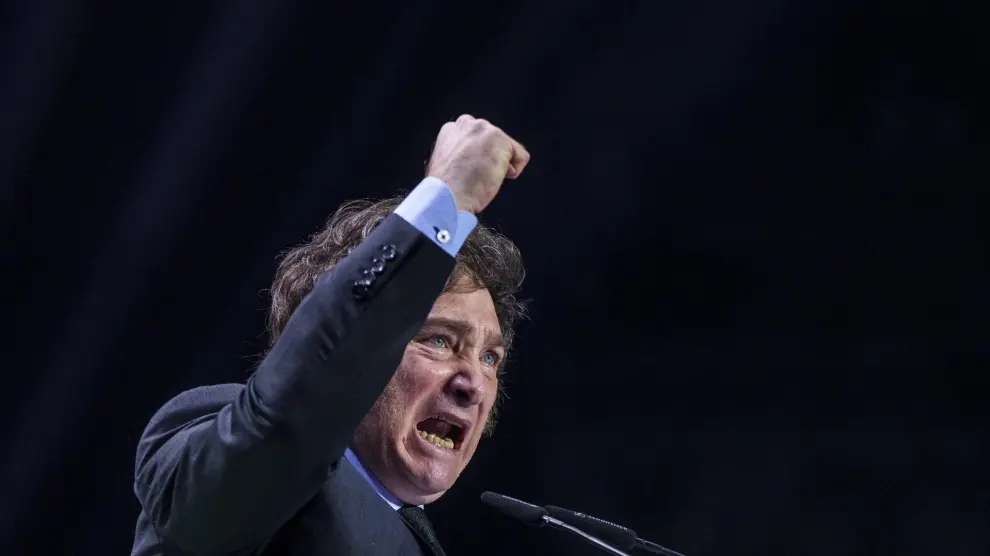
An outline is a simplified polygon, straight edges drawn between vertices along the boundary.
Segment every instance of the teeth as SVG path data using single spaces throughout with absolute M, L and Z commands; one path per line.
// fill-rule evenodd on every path
M 435 434 L 429 433 L 419 430 L 418 433 L 421 437 L 433 443 L 438 446 L 443 447 L 450 449 L 453 449 L 455 443 L 450 439 L 436 436 Z

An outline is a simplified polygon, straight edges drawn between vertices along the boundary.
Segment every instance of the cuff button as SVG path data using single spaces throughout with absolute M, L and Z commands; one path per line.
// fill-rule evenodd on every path
M 380 251 L 381 258 L 386 261 L 390 261 L 394 259 L 397 254 L 397 250 L 394 244 L 386 244 L 381 246 Z
M 445 229 L 441 229 L 437 231 L 436 236 L 437 241 L 442 244 L 445 244 L 449 242 L 451 238 L 449 231 Z

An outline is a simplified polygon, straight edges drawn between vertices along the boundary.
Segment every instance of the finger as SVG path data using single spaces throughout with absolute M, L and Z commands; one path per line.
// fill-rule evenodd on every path
M 521 174 L 530 160 L 531 156 L 527 149 L 520 143 L 509 137 L 511 147 L 509 165 L 506 177 L 510 179 L 515 179 Z
M 457 118 L 456 122 L 459 123 L 467 123 L 475 120 L 476 119 L 472 116 L 468 114 L 464 114 Z
M 447 122 L 442 125 L 438 134 L 438 136 L 443 135 L 445 132 L 449 132 L 450 129 L 456 125 L 454 122 Z

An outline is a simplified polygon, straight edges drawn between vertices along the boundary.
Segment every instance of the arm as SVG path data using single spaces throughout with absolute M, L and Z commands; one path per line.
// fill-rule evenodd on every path
M 477 220 L 457 212 L 453 195 L 441 181 L 427 179 L 350 254 L 321 279 L 292 315 L 281 337 L 242 390 L 225 394 L 210 388 L 193 390 L 171 401 L 154 416 L 139 443 L 134 491 L 159 534 L 185 550 L 201 556 L 230 554 L 259 547 L 319 491 L 344 451 L 354 430 L 393 375 L 411 338 L 419 329 L 455 265 L 453 256 Z M 384 270 L 366 288 L 354 287 L 375 256 L 386 261 Z

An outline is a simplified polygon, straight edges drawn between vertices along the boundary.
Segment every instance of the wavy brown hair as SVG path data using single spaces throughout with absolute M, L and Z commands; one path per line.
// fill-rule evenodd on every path
M 398 206 L 404 197 L 397 196 L 381 200 L 360 200 L 347 202 L 332 215 L 323 229 L 315 234 L 305 243 L 282 253 L 271 291 L 272 302 L 268 318 L 268 328 L 271 345 L 277 341 L 291 315 L 322 275 L 332 268 L 356 246 L 367 237 L 380 222 Z M 516 297 L 526 274 L 519 248 L 503 235 L 479 222 L 458 252 L 455 269 L 448 280 L 444 291 L 450 291 L 458 278 L 466 277 L 478 287 L 487 289 L 492 297 L 507 354 L 512 347 L 516 323 L 526 315 L 525 302 Z M 499 369 L 499 391 L 484 431 L 490 435 L 496 423 L 499 410 L 505 398 L 503 362 Z

